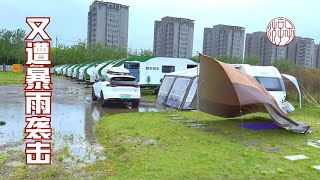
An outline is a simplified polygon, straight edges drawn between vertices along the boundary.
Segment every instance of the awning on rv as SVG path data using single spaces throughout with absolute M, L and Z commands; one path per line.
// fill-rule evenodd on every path
M 200 69 L 198 86 L 199 96 L 199 110 L 211 114 L 222 117 L 228 117 L 226 118 L 236 117 L 255 112 L 268 112 L 269 114 L 277 125 L 287 130 L 300 133 L 305 133 L 309 130 L 309 126 L 304 125 L 289 118 L 281 109 L 272 95 L 251 76 L 236 69 L 229 65 L 204 55 L 200 55 Z M 197 108 L 197 100 L 195 96 L 191 104 L 191 107 Z
M 302 95 L 299 84 L 296 78 L 293 76 L 286 74 L 281 74 L 282 76 L 286 78 L 294 84 L 298 92 L 299 96 L 299 105 L 301 109 L 302 107 Z

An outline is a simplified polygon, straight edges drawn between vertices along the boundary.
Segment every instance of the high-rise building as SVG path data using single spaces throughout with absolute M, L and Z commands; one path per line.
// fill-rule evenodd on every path
M 278 59 L 286 58 L 287 52 L 287 47 L 283 46 L 276 46 L 271 43 L 268 39 L 266 32 L 254 32 L 252 33 L 247 33 L 246 36 L 245 57 L 247 57 L 251 55 L 258 57 L 260 60 L 260 65 L 271 65 Z
M 309 68 L 316 67 L 318 62 L 317 58 L 317 54 L 318 48 L 314 42 L 314 40 L 310 38 L 303 38 L 298 36 L 293 39 L 293 40 L 288 46 L 287 54 L 288 54 L 287 58 L 289 59 L 293 59 L 295 63 L 296 64 L 303 67 Z
M 301 37 L 297 36 L 287 45 L 287 59 L 292 61 L 296 64 L 297 48 L 297 43 Z
M 187 19 L 183 18 L 169 17 L 164 17 L 159 21 L 155 21 L 154 28 L 154 35 L 153 52 L 160 56 L 169 57 L 184 58 L 188 58 L 192 56 L 193 45 L 194 27 L 194 20 Z
M 99 43 L 107 45 L 113 45 L 121 47 L 127 49 L 128 43 L 128 26 L 129 10 L 129 6 L 119 4 L 115 3 L 101 1 L 95 0 L 90 6 L 88 14 L 88 22 L 87 41 L 89 46 L 95 43 Z
M 320 68 L 320 44 L 315 44 L 315 50 L 314 48 L 315 54 L 315 59 L 313 67 L 318 68 Z
M 212 57 L 217 58 L 222 55 L 228 55 L 234 57 L 238 57 L 243 58 L 245 28 L 237 26 L 224 25 L 220 24 L 216 25 L 211 28 L 204 28 L 203 49 L 203 54 L 208 55 Z

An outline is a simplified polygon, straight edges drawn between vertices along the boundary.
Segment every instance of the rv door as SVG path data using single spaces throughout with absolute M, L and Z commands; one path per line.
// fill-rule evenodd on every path
M 124 64 L 124 68 L 128 69 L 130 74 L 135 77 L 137 82 L 141 81 L 140 80 L 140 63 L 134 62 L 125 62 Z

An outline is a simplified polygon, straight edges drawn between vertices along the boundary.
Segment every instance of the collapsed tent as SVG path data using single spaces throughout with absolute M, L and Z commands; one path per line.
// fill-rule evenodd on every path
M 170 73 L 164 76 L 162 83 L 159 90 L 157 98 L 157 102 L 163 104 L 179 109 L 191 109 L 190 104 L 196 93 L 196 90 L 198 85 L 197 68 L 192 68 L 190 69 L 189 69 L 177 72 Z
M 260 84 L 251 76 L 236 69 L 229 65 L 204 55 L 200 55 L 200 66 L 198 87 L 199 99 L 197 100 L 196 96 L 192 99 L 191 107 L 196 108 L 198 105 L 199 110 L 217 116 L 229 118 L 236 117 L 255 112 L 267 112 L 278 126 L 290 131 L 301 133 L 307 133 L 310 127 L 290 119 L 281 109 L 272 95 Z

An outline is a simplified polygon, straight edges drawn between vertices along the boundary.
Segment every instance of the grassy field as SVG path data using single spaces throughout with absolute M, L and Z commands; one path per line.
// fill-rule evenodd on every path
M 313 107 L 306 107 L 302 110 L 298 109 L 290 116 L 303 122 L 309 122 L 312 128 L 312 133 L 304 135 L 286 131 L 281 129 L 257 131 L 242 129 L 236 126 L 242 123 L 267 123 L 272 120 L 265 114 L 254 114 L 235 119 L 224 119 L 202 113 L 200 115 L 200 124 L 204 124 L 205 128 L 191 128 L 192 124 L 187 124 L 198 116 L 196 112 L 180 112 L 176 111 L 156 113 L 133 113 L 113 115 L 100 119 L 97 125 L 96 132 L 100 143 L 104 146 L 107 157 L 106 161 L 99 162 L 85 169 L 88 175 L 95 177 L 108 177 L 112 179 L 152 179 L 156 178 L 165 179 L 281 179 L 318 179 L 320 171 L 312 168 L 312 166 L 320 165 L 320 149 L 306 145 L 309 140 L 320 140 L 319 124 L 320 110 Z M 286 160 L 284 156 L 296 155 L 303 154 L 311 158 L 297 161 Z
M 142 95 L 142 101 L 153 102 L 157 101 L 156 100 L 156 95 Z
M 23 85 L 25 77 L 25 73 L 21 73 L 7 72 L 0 72 L 0 85 Z

